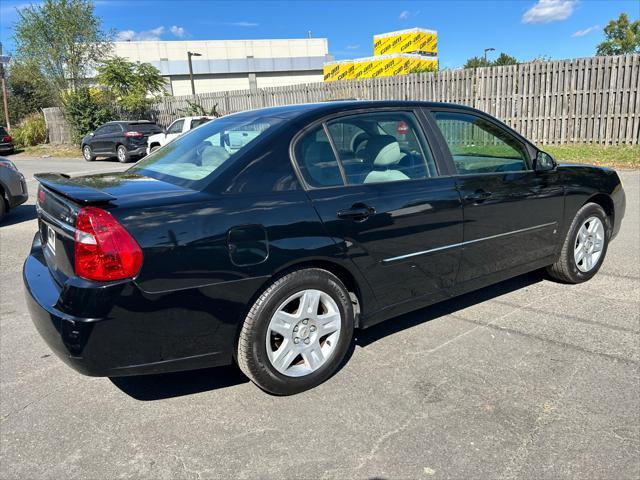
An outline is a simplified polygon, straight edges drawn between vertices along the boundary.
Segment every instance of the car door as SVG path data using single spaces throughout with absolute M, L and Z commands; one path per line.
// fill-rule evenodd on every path
M 430 295 L 439 296 L 454 283 L 459 262 L 459 250 L 442 248 L 462 242 L 462 212 L 461 201 L 453 178 L 439 176 L 437 163 L 422 130 L 418 115 L 413 111 L 377 110 L 333 118 L 309 128 L 296 141 L 293 152 L 298 170 L 306 186 L 310 199 L 331 236 L 344 246 L 345 252 L 365 275 L 381 304 L 387 306 Z M 366 144 L 362 149 L 361 140 L 353 141 L 353 135 L 361 135 L 366 132 Z
M 431 111 L 431 118 L 441 135 L 441 141 L 448 147 L 450 166 L 463 202 L 464 216 L 464 238 L 461 265 L 457 283 L 462 283 L 534 262 L 553 255 L 557 249 L 559 226 L 563 213 L 563 189 L 554 170 L 546 171 L 533 171 L 533 149 L 514 132 L 490 117 L 467 110 L 440 109 Z
M 167 143 L 181 135 L 183 132 L 183 128 L 185 124 L 185 119 L 178 119 L 171 124 L 167 129 L 166 134 L 166 141 Z
M 93 135 L 89 143 L 94 153 L 104 153 L 106 149 L 106 139 L 109 125 L 104 125 L 99 127 L 95 130 Z
M 117 146 L 121 144 L 125 143 L 124 130 L 123 125 L 116 123 L 110 125 L 106 139 L 106 152 L 110 154 L 117 155 Z

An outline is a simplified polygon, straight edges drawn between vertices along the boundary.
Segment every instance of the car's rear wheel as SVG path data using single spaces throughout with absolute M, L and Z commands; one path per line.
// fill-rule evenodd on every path
M 1 223 L 3 219 L 8 210 L 7 211 L 7 206 L 4 197 L 3 193 L 0 188 L 0 221 Z
M 150 148 L 150 153 L 152 153 L 159 149 L 160 147 L 159 145 L 155 145 Z
M 89 145 L 85 145 L 82 150 L 84 159 L 87 161 L 93 161 L 97 158 L 96 157 L 93 153 L 92 149 Z
M 116 150 L 118 162 L 125 163 L 129 162 L 130 158 L 129 152 L 128 152 L 127 148 L 123 145 L 119 145 Z
M 610 226 L 608 218 L 602 207 L 594 203 L 588 203 L 578 211 L 567 234 L 558 262 L 548 267 L 547 270 L 552 277 L 563 282 L 576 284 L 589 280 L 598 272 L 604 260 L 607 251 L 610 232 Z
M 312 268 L 291 272 L 272 283 L 258 298 L 247 315 L 238 340 L 237 359 L 241 370 L 257 385 L 268 392 L 279 395 L 295 394 L 316 386 L 328 379 L 341 365 L 351 343 L 354 325 L 354 314 L 350 296 L 343 284 L 338 278 L 326 270 Z

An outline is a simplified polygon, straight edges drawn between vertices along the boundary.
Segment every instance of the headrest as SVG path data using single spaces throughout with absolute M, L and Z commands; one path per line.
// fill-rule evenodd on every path
M 372 157 L 372 162 L 375 167 L 385 167 L 397 164 L 403 157 L 399 144 L 393 136 L 385 135 L 380 136 L 375 136 L 369 139 L 366 147 L 367 155 L 371 159 Z
M 314 166 L 319 163 L 326 162 L 335 161 L 335 157 L 331 145 L 327 142 L 320 142 L 316 141 L 309 144 L 305 149 L 304 160 L 307 166 Z

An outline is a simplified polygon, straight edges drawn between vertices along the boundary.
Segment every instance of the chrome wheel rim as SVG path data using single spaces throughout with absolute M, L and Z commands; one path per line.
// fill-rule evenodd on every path
M 118 148 L 118 152 L 117 150 L 119 160 L 124 161 L 125 159 L 125 153 L 123 148 L 122 147 Z
M 591 271 L 598 263 L 603 251 L 605 239 L 605 231 L 603 223 L 598 217 L 593 216 L 585 220 L 578 231 L 574 247 L 574 258 L 577 269 L 584 273 Z
M 341 329 L 341 316 L 336 302 L 324 291 L 309 289 L 294 294 L 281 303 L 269 322 L 266 338 L 266 350 L 271 365 L 281 374 L 292 377 L 301 377 L 316 371 L 328 361 L 337 347 Z
M 87 160 L 91 158 L 91 152 L 90 147 L 86 146 L 83 151 L 84 152 L 84 156 Z

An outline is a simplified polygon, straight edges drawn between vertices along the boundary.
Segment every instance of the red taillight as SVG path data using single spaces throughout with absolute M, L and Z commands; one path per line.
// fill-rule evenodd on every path
M 127 231 L 115 219 L 110 213 L 102 209 L 94 207 L 82 207 L 77 215 L 75 239 L 75 273 L 80 277 L 91 280 L 102 281 L 110 281 L 134 277 L 141 268 L 143 256 L 140 247 Z
M 2 137 L 2 141 L 5 142 L 10 142 L 12 141 L 12 137 L 10 135 L 6 135 Z
M 45 192 L 41 186 L 40 186 L 38 190 L 38 202 L 40 205 L 44 205 L 46 199 L 46 195 Z
M 144 135 L 144 133 L 135 131 L 129 131 L 124 133 L 125 137 L 143 137 Z

